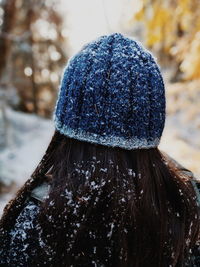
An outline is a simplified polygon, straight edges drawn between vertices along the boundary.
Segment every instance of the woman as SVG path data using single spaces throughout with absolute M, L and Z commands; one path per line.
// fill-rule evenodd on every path
M 132 267 L 199 266 L 198 240 L 199 236 L 199 215 L 197 197 L 198 189 L 191 173 L 180 166 L 174 161 L 159 151 L 158 146 L 164 126 L 165 118 L 165 96 L 163 79 L 153 56 L 137 42 L 120 34 L 116 33 L 108 36 L 103 36 L 85 46 L 69 62 L 64 71 L 54 115 L 56 130 L 44 156 L 35 171 L 17 195 L 5 209 L 1 222 L 1 246 L 0 253 L 2 266 L 95 266 Z

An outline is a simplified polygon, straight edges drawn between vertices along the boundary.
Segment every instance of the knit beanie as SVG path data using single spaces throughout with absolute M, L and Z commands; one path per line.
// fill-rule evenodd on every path
M 74 56 L 69 60 L 64 70 L 61 82 L 57 101 L 53 117 L 56 129 L 63 135 L 80 140 L 112 147 L 120 147 L 126 149 L 145 149 L 158 146 L 163 131 L 165 120 L 165 93 L 163 80 L 158 66 L 152 54 L 148 51 L 137 41 L 115 32 L 114 34 L 103 36 L 87 44 Z

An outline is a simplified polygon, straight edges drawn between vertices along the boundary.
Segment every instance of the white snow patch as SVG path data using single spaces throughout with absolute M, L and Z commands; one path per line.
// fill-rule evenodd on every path
M 13 197 L 16 192 L 24 183 L 28 179 L 38 164 L 42 157 L 49 143 L 54 132 L 54 128 L 53 121 L 51 120 L 44 119 L 38 116 L 21 112 L 14 111 L 8 108 L 7 107 L 6 112 L 10 125 L 9 132 L 10 139 L 8 146 L 0 151 L 0 178 L 5 185 L 12 182 L 16 184 L 15 188 L 8 194 L 2 194 L 0 197 L 0 214 L 2 214 L 2 210 L 6 203 Z

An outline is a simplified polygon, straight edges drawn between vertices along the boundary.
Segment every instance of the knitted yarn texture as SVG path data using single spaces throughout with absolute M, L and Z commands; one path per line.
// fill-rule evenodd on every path
M 126 149 L 141 149 L 154 147 L 158 146 L 163 131 L 165 120 L 165 91 L 163 79 L 159 68 L 152 54 L 148 51 L 137 41 L 127 37 L 119 33 L 115 33 L 110 35 L 102 36 L 95 40 L 87 44 L 74 56 L 69 61 L 64 70 L 61 82 L 57 101 L 53 117 L 56 129 L 61 133 L 69 137 L 102 145 L 116 147 L 120 147 Z

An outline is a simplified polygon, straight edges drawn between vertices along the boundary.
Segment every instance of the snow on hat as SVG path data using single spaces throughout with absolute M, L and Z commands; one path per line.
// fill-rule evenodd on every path
M 113 34 L 100 37 L 94 41 L 87 44 L 74 56 L 70 59 L 64 70 L 57 101 L 53 117 L 56 129 L 61 133 L 69 137 L 88 142 L 115 147 L 120 147 L 126 149 L 137 149 L 150 148 L 158 146 L 163 130 L 165 121 L 165 93 L 163 80 L 159 68 L 154 59 L 151 53 L 146 50 L 139 42 L 118 33 Z

